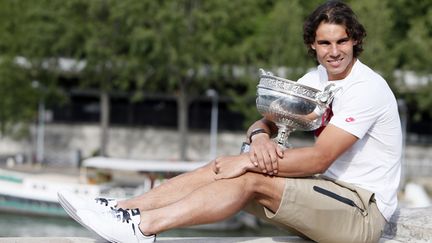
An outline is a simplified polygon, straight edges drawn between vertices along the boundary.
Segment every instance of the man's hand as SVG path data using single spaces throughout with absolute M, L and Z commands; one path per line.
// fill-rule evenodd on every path
M 239 176 L 245 173 L 249 169 L 255 166 L 249 161 L 248 153 L 238 155 L 230 156 L 224 156 L 216 158 L 213 162 L 213 170 L 216 174 L 215 178 L 216 180 L 223 179 L 234 178 Z
M 278 160 L 283 157 L 283 150 L 280 146 L 270 139 L 267 134 L 258 134 L 253 137 L 253 140 L 250 145 L 249 158 L 255 167 L 257 167 L 264 173 L 270 175 L 274 175 L 278 173 Z

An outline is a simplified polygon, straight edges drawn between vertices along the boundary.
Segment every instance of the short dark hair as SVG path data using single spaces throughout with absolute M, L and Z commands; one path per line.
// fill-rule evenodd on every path
M 363 26 L 363 25 L 359 23 L 355 14 L 351 8 L 346 4 L 340 1 L 328 1 L 321 5 L 313 12 L 309 16 L 306 20 L 304 24 L 303 32 L 303 36 L 304 42 L 308 49 L 308 53 L 316 57 L 316 51 L 311 48 L 311 44 L 313 44 L 315 40 L 316 36 L 316 31 L 318 27 L 322 22 L 327 23 L 336 24 L 345 26 L 348 37 L 349 37 L 358 43 L 353 48 L 353 53 L 354 57 L 358 57 L 363 50 L 363 40 L 366 36 L 366 31 Z

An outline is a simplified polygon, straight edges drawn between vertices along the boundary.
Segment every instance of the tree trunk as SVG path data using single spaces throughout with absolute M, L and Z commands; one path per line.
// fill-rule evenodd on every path
M 184 161 L 188 160 L 187 154 L 188 144 L 188 135 L 187 137 L 188 131 L 188 103 L 189 103 L 186 92 L 186 86 L 185 82 L 181 81 L 180 82 L 180 91 L 177 100 L 178 106 L 177 104 L 178 120 L 179 142 L 180 160 Z
M 108 130 L 109 128 L 110 106 L 110 102 L 109 95 L 107 91 L 102 90 L 101 92 L 100 99 L 100 108 L 101 106 L 100 115 L 100 126 L 101 130 L 100 139 L 100 148 L 99 155 L 102 156 L 107 156 L 107 148 L 109 140 Z

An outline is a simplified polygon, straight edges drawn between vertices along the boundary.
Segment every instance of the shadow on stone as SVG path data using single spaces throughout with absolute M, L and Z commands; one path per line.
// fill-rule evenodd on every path
M 388 223 L 385 227 L 383 237 L 384 238 L 395 240 L 403 242 L 432 242 L 432 207 L 426 207 L 424 208 L 399 208 L 394 214 Z

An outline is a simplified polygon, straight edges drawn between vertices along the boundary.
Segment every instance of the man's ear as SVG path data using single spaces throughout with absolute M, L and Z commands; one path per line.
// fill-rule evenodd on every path
M 315 50 L 316 49 L 314 45 L 315 44 L 312 44 L 310 45 L 311 49 Z

